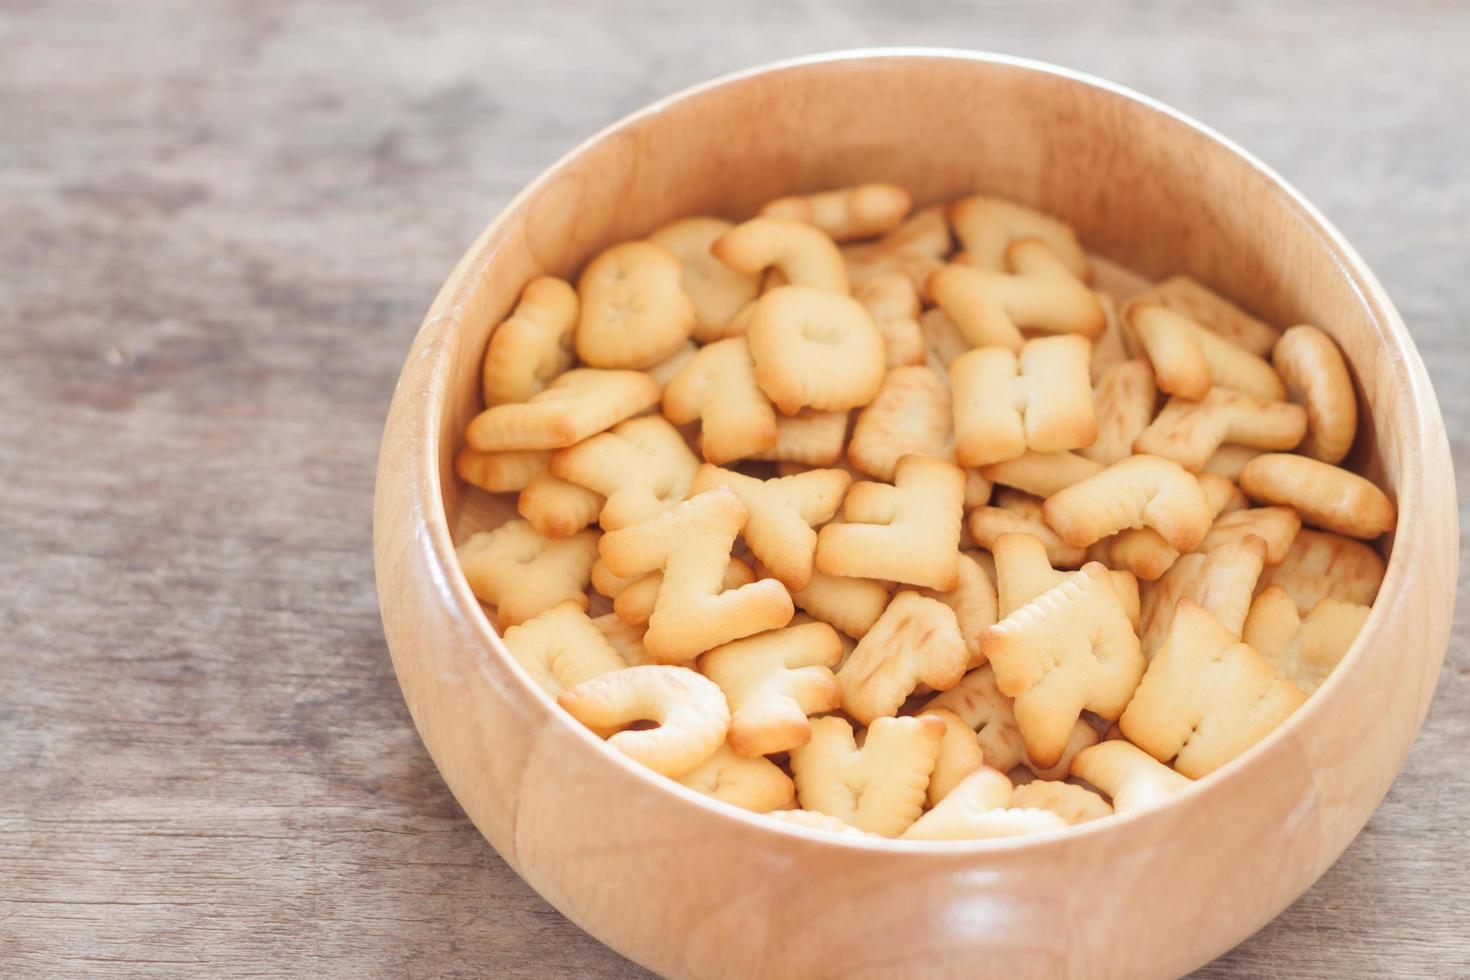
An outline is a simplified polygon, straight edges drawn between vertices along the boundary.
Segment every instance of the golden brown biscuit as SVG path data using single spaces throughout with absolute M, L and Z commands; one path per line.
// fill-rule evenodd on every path
M 818 411 L 807 409 L 790 416 L 782 414 L 777 416 L 777 439 L 773 446 L 762 452 L 755 454 L 753 458 L 821 467 L 836 465 L 842 459 L 848 425 L 849 411 Z
M 1278 675 L 1292 682 L 1306 694 L 1314 692 L 1348 651 L 1371 611 L 1370 607 L 1326 598 L 1302 618 L 1291 598 L 1281 586 L 1269 586 L 1255 597 L 1243 628 L 1243 640 L 1260 655 Z
M 1016 355 L 1005 348 L 987 347 L 968 352 L 951 363 L 950 376 L 953 398 L 956 460 L 963 466 L 980 466 L 1016 458 L 1027 450 L 1049 452 L 1088 446 L 1096 437 L 1097 429 L 1087 365 L 1090 342 L 1074 335 L 1029 340 Z
M 1083 456 L 1108 466 L 1132 454 L 1134 442 L 1146 430 L 1153 419 L 1156 391 L 1152 368 L 1146 359 L 1133 359 L 1114 364 L 1098 375 L 1093 390 L 1098 437 L 1092 444 L 1078 450 Z
M 776 412 L 756 381 L 754 363 L 745 337 L 732 337 L 704 346 L 663 389 L 663 413 L 675 426 L 701 421 L 700 449 L 707 462 L 719 464 L 765 452 L 775 447 L 778 437 Z
M 1071 227 L 1054 217 L 1001 198 L 983 195 L 973 195 L 950 204 L 949 217 L 959 241 L 973 263 L 981 268 L 1005 271 L 1007 250 L 1014 242 L 1028 238 L 1041 240 L 1074 277 L 1086 281 L 1090 275 L 1087 259 Z
M 1357 427 L 1357 404 L 1351 378 L 1340 349 L 1324 331 L 1311 325 L 1299 325 L 1288 329 L 1277 342 L 1272 353 L 1272 364 L 1283 380 L 1292 400 L 1305 405 L 1309 420 L 1308 433 L 1298 449 L 1301 453 L 1330 464 L 1337 464 L 1346 456 L 1355 438 Z
M 835 710 L 841 705 L 842 693 L 832 671 L 842 657 L 843 647 L 835 630 L 825 623 L 813 622 L 770 631 L 717 647 L 699 656 L 698 670 L 717 683 L 726 696 L 731 712 L 729 745 L 738 756 L 751 757 L 788 751 L 809 742 L 811 731 L 808 715 Z
M 1110 567 L 1128 571 L 1145 581 L 1155 581 L 1165 573 L 1180 556 L 1180 552 L 1167 543 L 1156 531 L 1146 527 L 1125 530 L 1095 543 L 1087 549 L 1088 559 L 1100 561 Z M 1233 483 L 1224 477 L 1212 474 L 1202 474 L 1197 478 L 1217 522 L 1211 525 L 1211 534 L 1226 511 L 1244 504 L 1243 497 Z M 1240 537 L 1239 528 L 1232 528 L 1223 531 L 1216 539 L 1215 546 Z M 1197 550 L 1208 551 L 1202 540 Z
M 992 548 L 997 578 L 997 619 L 1003 619 L 1044 593 L 1060 585 L 1071 577 L 1071 572 L 1053 569 L 1048 560 L 1044 543 L 1032 534 L 1007 532 L 998 536 Z M 1131 624 L 1137 627 L 1140 615 L 1140 595 L 1137 579 L 1127 571 L 1109 570 L 1109 575 L 1115 592 Z
M 833 816 L 863 830 L 894 837 L 903 832 L 922 812 L 927 785 L 944 733 L 944 723 L 931 717 L 879 718 L 868 728 L 862 749 L 858 748 L 850 723 L 841 718 L 829 716 L 811 719 L 811 742 L 791 752 L 791 764 L 801 807 Z
M 564 690 L 592 677 L 622 668 L 626 665 L 578 602 L 568 599 L 505 631 L 502 640 L 512 657 L 541 689 L 554 698 Z
M 1156 760 L 1129 742 L 1119 739 L 1111 739 L 1078 753 L 1073 759 L 1071 773 L 1110 795 L 1114 812 L 1122 813 L 1156 804 L 1189 787 L 1193 781 Z
M 1160 304 L 1199 323 L 1228 341 L 1260 357 L 1268 356 L 1280 334 L 1275 328 L 1256 318 L 1186 275 L 1176 275 L 1160 282 L 1132 299 L 1129 304 Z
M 678 431 L 662 417 L 648 416 L 628 420 L 607 431 L 553 454 L 548 465 L 552 475 L 607 496 L 598 520 L 605 530 L 614 530 L 642 522 L 671 509 L 687 494 L 700 464 Z
M 773 579 L 763 579 L 726 592 L 721 585 L 735 537 L 746 524 L 748 513 L 737 495 L 726 487 L 719 487 L 693 497 L 649 521 L 604 534 L 597 545 L 611 573 L 626 577 L 663 569 L 664 575 L 644 643 L 649 654 L 660 663 L 685 663 L 704 651 L 739 638 L 785 625 L 795 611 L 786 588 Z
M 952 414 L 949 387 L 939 375 L 926 366 L 904 366 L 889 369 L 875 398 L 859 414 L 848 449 L 848 460 L 855 469 L 887 482 L 893 481 L 898 458 L 911 452 L 943 459 L 951 459 L 953 450 Z
M 920 683 L 938 691 L 953 687 L 965 673 L 970 658 L 953 609 L 943 603 L 906 589 L 896 594 L 881 617 L 863 637 L 835 677 L 842 690 L 842 709 L 864 725 L 880 717 L 893 715 Z
M 519 492 L 538 474 L 546 470 L 549 452 L 544 450 L 531 450 L 484 453 L 465 447 L 456 454 L 454 465 L 456 473 L 463 480 L 491 492 Z
M 1199 547 L 1199 551 L 1207 552 L 1242 539 L 1247 535 L 1255 535 L 1266 544 L 1265 563 L 1267 567 L 1282 564 L 1301 529 L 1301 518 L 1291 507 L 1273 506 L 1242 509 L 1220 514 Z
M 1174 397 L 1133 444 L 1134 451 L 1173 459 L 1192 472 L 1200 474 L 1225 442 L 1263 449 L 1290 449 L 1298 443 L 1307 429 L 1307 413 L 1301 406 L 1282 401 L 1265 400 L 1245 393 L 1215 386 L 1199 402 Z
M 1253 500 L 1293 507 L 1308 525 L 1332 532 L 1362 539 L 1372 539 L 1395 528 L 1397 515 L 1394 505 L 1384 492 L 1364 477 L 1313 458 L 1282 453 L 1261 455 L 1246 465 L 1240 476 L 1241 489 Z
M 742 534 L 751 551 L 772 576 L 794 591 L 806 588 L 812 574 L 817 535 L 813 528 L 831 519 L 839 508 L 850 482 L 850 474 L 838 469 L 816 469 L 792 476 L 763 480 L 704 463 L 696 476 L 691 492 L 697 494 L 718 486 L 728 487 L 738 495 L 750 515 Z
M 772 266 L 778 269 L 787 284 L 848 294 L 848 281 L 842 256 L 830 237 L 807 222 L 767 217 L 757 217 L 735 227 L 716 240 L 710 248 L 715 257 L 734 270 L 749 275 L 759 275 Z
M 1125 313 L 1128 324 L 1151 363 L 1159 390 L 1191 400 L 1203 399 L 1213 385 L 1220 385 L 1266 400 L 1285 399 L 1285 389 L 1272 367 L 1262 358 L 1224 339 L 1196 321 L 1162 304 L 1133 302 Z
M 1107 568 L 1091 562 L 1064 583 L 1048 591 L 982 633 L 982 648 L 994 669 L 999 691 L 1015 699 L 1014 711 L 1029 757 L 1044 767 L 1059 762 L 1074 726 L 1084 709 L 1110 720 L 1119 718 L 1143 672 L 1144 662 L 1137 638 L 1114 589 Z
M 591 621 L 626 666 L 640 666 L 654 663 L 641 642 L 647 627 L 628 624 L 614 613 L 608 613 L 601 616 L 595 617 Z
M 526 286 L 511 316 L 496 327 L 489 340 L 483 365 L 482 380 L 483 397 L 487 406 L 527 401 L 542 390 L 553 379 L 568 369 L 573 364 L 573 337 L 578 315 L 578 298 L 571 286 L 563 280 L 548 276 L 538 276 Z
M 1174 461 L 1142 454 L 1121 460 L 1097 475 L 1073 485 L 1047 499 L 1042 507 L 1044 519 L 1069 546 L 1083 547 L 1130 527 L 1151 527 L 1173 548 L 1182 553 L 1192 552 L 1208 531 L 1214 516 L 1208 499 L 1198 480 Z
M 934 768 L 929 780 L 926 796 L 928 806 L 933 807 L 970 774 L 984 765 L 984 754 L 976 731 L 954 712 L 943 708 L 924 709 L 920 714 L 939 718 L 946 727 Z
M 759 813 L 766 813 L 788 805 L 795 799 L 794 783 L 778 765 L 763 757 L 748 758 L 735 754 L 728 745 L 723 745 L 704 762 L 677 779 L 682 785 L 737 807 Z
M 654 571 L 628 581 L 617 579 L 623 585 L 612 595 L 615 614 L 629 625 L 646 628 L 656 607 L 664 576 L 663 571 Z M 723 591 L 735 590 L 756 581 L 757 576 L 751 566 L 738 558 L 729 557 L 721 583 Z M 613 578 L 605 569 L 605 563 L 594 564 L 594 587 L 596 587 L 600 564 L 605 577 Z
M 1095 294 L 1063 264 L 1049 248 L 1036 238 L 1017 240 L 1006 249 L 1009 273 L 979 268 L 965 263 L 960 256 L 931 274 L 924 287 L 926 295 L 947 314 L 973 346 L 999 346 L 1018 351 L 1023 343 L 1022 329 L 1058 334 L 1078 334 L 1089 338 L 1098 336 L 1106 327 L 1106 316 Z
M 1268 663 L 1194 600 L 1183 598 L 1177 606 L 1167 643 L 1153 660 L 1119 723 L 1125 737 L 1163 763 L 1173 759 L 1176 770 L 1196 780 L 1225 764 L 1265 737 L 1305 700 L 1305 694 L 1288 681 L 1278 678 Z
M 981 767 L 956 786 L 946 797 L 911 825 L 903 834 L 904 840 L 967 840 L 1000 838 L 1063 829 L 1069 824 L 1059 816 L 1047 810 L 1013 808 L 1008 805 L 1013 789 L 1004 775 L 988 767 Z
M 849 279 L 854 287 L 878 277 L 896 272 L 907 275 L 916 287 L 921 287 L 929 275 L 942 264 L 951 247 L 950 233 L 942 206 L 932 206 L 916 213 L 891 232 L 872 242 L 842 246 L 841 252 Z
M 892 273 L 874 278 L 854 288 L 854 296 L 869 312 L 884 339 L 886 363 L 889 367 L 923 364 L 927 355 L 924 340 L 917 320 L 921 307 L 918 289 L 909 277 L 901 273 Z
M 694 307 L 681 286 L 682 268 L 678 259 L 666 249 L 647 241 L 634 241 L 611 246 L 587 264 L 578 281 L 580 309 L 575 335 L 576 352 L 582 361 L 591 367 L 621 369 L 651 367 L 675 353 L 689 338 L 694 325 Z
M 1278 584 L 1291 596 L 1301 615 L 1306 615 L 1322 601 L 1329 598 L 1360 605 L 1372 605 L 1385 573 L 1385 562 L 1372 548 L 1358 541 L 1332 534 L 1303 529 L 1296 535 L 1286 556 L 1280 564 L 1266 569 L 1258 582 L 1258 590 Z
M 566 538 L 552 539 L 540 534 L 525 520 L 512 520 L 491 531 L 474 534 L 456 549 L 463 573 L 478 600 L 497 606 L 497 625 L 502 629 L 518 624 L 568 599 L 585 609 L 590 570 L 597 555 L 598 535 L 593 531 L 583 531 Z
M 526 402 L 498 405 L 484 410 L 471 421 L 466 431 L 466 443 L 477 452 L 488 453 L 510 450 L 542 450 L 568 447 L 648 408 L 659 400 L 659 385 L 643 372 L 581 368 L 567 371 Z
M 949 606 L 955 613 L 958 626 L 969 655 L 968 670 L 984 664 L 984 655 L 980 645 L 980 634 L 984 627 L 994 624 L 999 619 L 996 587 L 984 567 L 970 554 L 961 553 L 958 562 L 956 587 L 948 592 L 925 589 L 918 590 L 920 594 L 937 600 Z
M 849 187 L 801 196 L 782 197 L 769 202 L 760 209 L 760 216 L 806 222 L 815 226 L 835 241 L 867 238 L 893 231 L 901 224 L 911 205 L 910 196 L 904 188 L 891 183 L 871 182 Z
M 918 320 L 926 354 L 925 364 L 948 380 L 948 367 L 956 358 L 972 349 L 970 342 L 944 311 L 936 307 L 923 311 Z
M 1170 633 L 1174 609 L 1181 598 L 1188 598 L 1200 604 L 1238 639 L 1251 603 L 1251 598 L 1264 565 L 1266 547 L 1263 539 L 1248 534 L 1238 541 L 1228 543 L 1207 553 L 1200 552 L 1182 556 L 1163 577 L 1142 591 L 1140 638 L 1145 656 L 1153 659 Z
M 773 403 L 787 416 L 807 407 L 825 411 L 844 410 L 866 405 L 878 393 L 886 368 L 883 337 L 864 308 L 849 297 L 824 290 L 800 286 L 785 286 L 764 294 L 757 303 L 746 335 L 754 362 L 756 381 Z
M 608 745 L 659 773 L 675 778 L 685 775 L 709 759 L 724 742 L 729 723 L 729 711 L 719 687 L 695 671 L 669 666 L 650 665 L 621 669 L 595 676 L 561 692 L 556 702 L 577 720 L 593 730 L 617 729 L 636 721 L 652 721 L 658 724 L 653 729 L 616 731 L 608 740 Z
M 1086 457 L 1066 450 L 1051 452 L 1029 451 L 1011 460 L 979 467 L 981 474 L 991 483 L 1013 487 L 1026 493 L 1044 498 L 1103 471 L 1105 466 Z
M 1030 534 L 1042 542 L 1046 550 L 1048 561 L 1056 568 L 1079 568 L 1086 559 L 1085 548 L 1067 545 L 1043 518 L 1043 503 L 1036 498 L 1004 487 L 997 492 L 994 506 L 976 507 L 968 516 L 967 525 L 973 539 L 979 547 L 992 550 L 999 535 L 1009 532 Z
M 710 249 L 714 242 L 734 227 L 733 223 L 714 217 L 692 217 L 672 222 L 650 235 L 649 240 L 672 253 L 682 266 L 681 287 L 692 303 L 694 314 L 693 337 L 704 344 L 727 336 L 726 329 L 735 316 L 748 304 L 756 299 L 759 291 L 759 276 L 738 271 L 715 258 Z
M 1262 454 L 1264 450 L 1231 444 L 1227 444 L 1220 447 L 1205 465 L 1202 472 L 1224 476 L 1234 481 L 1238 481 L 1241 472 L 1249 461 Z
M 884 583 L 866 578 L 830 575 L 814 570 L 805 588 L 791 593 L 795 605 L 817 619 L 826 622 L 853 639 L 861 639 L 882 614 L 889 601 L 889 589 Z
M 573 483 L 557 478 L 544 470 L 529 481 L 518 497 L 517 510 L 539 533 L 552 538 L 567 537 L 596 522 L 604 504 L 604 496 Z
M 1097 794 L 1083 787 L 1067 783 L 1047 780 L 1036 780 L 1013 789 L 1008 806 L 1015 808 L 1048 810 L 1058 815 L 1070 825 L 1075 825 L 1111 815 L 1114 811 L 1113 807 Z
M 816 558 L 817 570 L 827 575 L 888 580 L 947 591 L 957 585 L 957 566 L 965 477 L 955 464 L 925 456 L 907 455 L 898 460 L 894 486 L 859 481 L 849 488 L 844 504 L 844 523 L 828 524 L 819 531 Z

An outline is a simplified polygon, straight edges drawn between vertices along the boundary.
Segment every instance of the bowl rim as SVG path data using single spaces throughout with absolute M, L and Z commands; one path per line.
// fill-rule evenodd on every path
M 451 598 L 455 610 L 515 679 L 519 694 L 614 765 L 623 766 L 648 791 L 666 794 L 703 810 L 705 814 L 764 832 L 791 835 L 807 843 L 859 851 L 951 859 L 960 854 L 985 855 L 1045 848 L 1060 841 L 1119 832 L 1197 796 L 1230 792 L 1255 769 L 1269 765 L 1276 749 L 1297 729 L 1328 710 L 1340 678 L 1360 659 L 1391 604 L 1382 598 L 1399 594 L 1423 522 L 1396 526 L 1383 580 L 1369 616 L 1349 650 L 1312 697 L 1266 737 L 1218 769 L 1167 798 L 1110 817 L 1041 833 L 985 840 L 921 841 L 833 833 L 773 820 L 702 794 L 649 770 L 611 747 L 564 712 L 515 662 L 461 572 L 444 505 L 438 421 L 445 411 L 447 366 L 453 346 L 432 335 L 460 322 L 447 312 L 495 260 L 495 253 L 484 254 L 484 245 L 549 183 L 591 148 L 678 104 L 756 77 L 803 70 L 826 64 L 920 60 L 976 62 L 1029 72 L 1092 88 L 1138 105 L 1206 138 L 1256 170 L 1316 235 L 1372 318 L 1386 351 L 1392 352 L 1393 378 L 1404 385 L 1410 410 L 1405 412 L 1396 506 L 1423 496 L 1420 465 L 1427 435 L 1420 416 L 1427 409 L 1440 418 L 1437 400 L 1406 326 L 1376 277 L 1344 236 L 1290 183 L 1252 153 L 1214 129 L 1152 97 L 1091 74 L 1029 58 L 951 47 L 898 46 L 843 49 L 782 59 L 727 73 L 669 94 L 617 119 L 567 150 L 510 199 L 474 239 L 439 290 L 413 342 L 408 361 L 432 353 L 427 397 L 419 410 L 423 427 L 409 476 L 433 502 L 422 507 L 426 546 L 443 598 Z

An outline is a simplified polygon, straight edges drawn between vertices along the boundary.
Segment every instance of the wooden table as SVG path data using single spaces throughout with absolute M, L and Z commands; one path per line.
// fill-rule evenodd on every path
M 591 4 L 362 2 L 0 2 L 0 800 L 0 974 L 642 975 L 563 919 L 508 870 L 462 816 L 421 747 L 393 679 L 377 616 L 368 543 L 376 441 L 401 359 L 433 292 L 469 239 L 541 167 L 596 128 L 657 96 L 724 70 L 813 49 L 938 42 L 1006 51 L 1074 65 L 1147 91 L 1218 127 L 1282 170 L 1340 226 L 1382 278 L 1417 337 L 1448 419 L 1462 486 L 1470 483 L 1470 275 L 1470 131 L 1466 111 L 1470 9 L 1462 4 L 1346 5 L 1198 4 L 940 6 L 929 13 L 836 3 L 648 6 L 636 12 Z M 1366 830 L 1313 891 L 1204 976 L 1464 975 L 1470 972 L 1470 843 L 1463 817 L 1470 794 L 1470 612 L 1463 605 L 1435 704 L 1406 769 Z

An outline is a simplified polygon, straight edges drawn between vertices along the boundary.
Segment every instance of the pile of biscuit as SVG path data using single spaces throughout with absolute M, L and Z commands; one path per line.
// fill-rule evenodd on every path
M 1374 483 L 1342 467 L 1358 429 L 1359 408 L 1344 357 L 1327 332 L 1305 324 L 1280 332 L 1183 275 L 1121 300 L 1094 288 L 1088 260 L 1069 225 L 1008 201 L 981 195 L 911 213 L 910 194 L 887 183 L 774 200 L 744 224 L 696 216 L 601 252 L 576 283 L 540 276 L 491 335 L 484 362 L 485 410 L 470 423 L 455 467 L 462 479 L 492 493 L 516 493 L 519 518 L 464 540 L 458 558 L 476 597 L 493 608 L 507 650 L 547 695 L 616 750 L 697 792 L 815 830 L 925 840 L 977 839 L 1048 831 L 1159 801 L 1235 758 L 1285 720 L 1341 660 L 1367 616 L 1385 569 L 1370 542 L 1394 528 L 1395 506 Z

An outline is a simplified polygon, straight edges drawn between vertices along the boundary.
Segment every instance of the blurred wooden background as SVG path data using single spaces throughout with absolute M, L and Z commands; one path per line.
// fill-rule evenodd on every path
M 379 430 L 403 354 L 437 286 L 474 234 L 526 180 L 581 138 L 653 98 L 730 69 L 815 50 L 886 44 L 949 44 L 1033 56 L 1093 72 L 1156 96 L 1233 136 L 1297 184 L 1356 244 L 1388 288 L 1418 340 L 1448 420 L 1462 487 L 1470 483 L 1470 98 L 1470 7 L 1463 3 L 856 3 L 649 4 L 231 0 L 0 0 L 0 975 L 140 974 L 630 976 L 643 973 L 571 926 L 506 868 L 462 816 L 421 748 L 394 682 L 377 617 L 369 547 L 372 483 Z M 1362 835 L 1316 887 L 1268 928 L 1202 973 L 1208 977 L 1470 975 L 1470 753 L 1470 614 L 1463 606 L 1436 701 L 1406 769 Z

